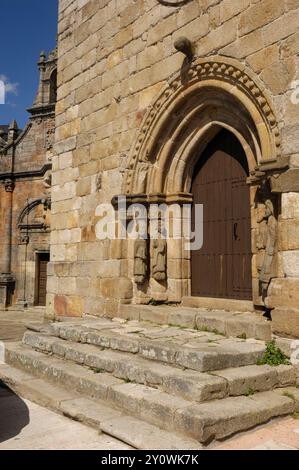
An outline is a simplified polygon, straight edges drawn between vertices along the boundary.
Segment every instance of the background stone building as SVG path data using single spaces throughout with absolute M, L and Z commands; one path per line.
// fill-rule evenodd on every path
M 40 80 L 37 96 L 33 105 L 29 110 L 30 118 L 24 130 L 19 130 L 17 124 L 14 120 L 9 126 L 0 126 L 0 212 L 1 216 L 0 241 L 0 308 L 6 308 L 12 305 L 23 307 L 29 305 L 45 305 L 46 299 L 46 270 L 49 259 L 50 209 L 51 170 L 53 151 L 52 146 L 54 138 L 56 89 L 56 49 L 48 57 L 42 52 L 39 59 Z
M 56 111 L 56 140 L 52 179 L 51 252 L 48 286 L 48 316 L 91 314 L 117 316 L 126 303 L 170 302 L 226 308 L 245 308 L 271 312 L 275 331 L 299 336 L 299 116 L 295 85 L 299 72 L 299 0 L 193 0 L 187 1 L 137 0 L 133 2 L 108 0 L 59 0 L 58 74 L 58 99 Z M 125 194 L 130 201 L 176 203 L 203 202 L 210 216 L 205 221 L 203 252 L 185 251 L 181 240 L 170 240 L 162 247 L 153 239 L 143 247 L 124 240 L 98 240 L 96 236 L 97 205 L 109 202 L 118 194 Z M 159 269 L 152 263 L 160 252 L 162 256 Z

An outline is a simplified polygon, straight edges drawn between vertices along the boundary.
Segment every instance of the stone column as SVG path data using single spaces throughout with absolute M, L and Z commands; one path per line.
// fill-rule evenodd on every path
M 6 206 L 5 227 L 5 238 L 3 258 L 3 264 L 2 271 L 0 275 L 0 308 L 3 309 L 7 308 L 10 304 L 15 282 L 11 272 L 11 255 L 12 233 L 12 207 L 14 184 L 13 180 L 9 179 L 4 181 L 4 185 L 6 194 L 5 208 Z
M 28 307 L 27 294 L 27 253 L 29 241 L 29 236 L 26 234 L 21 234 L 19 237 L 19 246 L 18 257 L 20 265 L 20 269 L 19 280 L 20 285 L 18 289 L 18 296 L 17 301 L 15 307 L 16 309 L 21 310 Z

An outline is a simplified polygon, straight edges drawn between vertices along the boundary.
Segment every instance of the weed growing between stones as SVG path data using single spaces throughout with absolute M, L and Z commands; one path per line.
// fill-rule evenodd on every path
M 196 329 L 199 329 L 197 330 L 203 332 L 214 333 L 216 335 L 225 337 L 225 334 L 216 329 L 211 329 L 206 326 L 200 326 Z
M 105 370 L 103 369 L 90 367 L 90 370 L 96 374 L 100 374 L 105 372 Z
M 255 390 L 250 387 L 248 389 L 244 394 L 244 396 L 248 396 L 247 397 L 251 396 L 255 394 Z
M 240 339 L 246 340 L 247 338 L 247 337 L 246 333 L 243 333 L 239 335 L 238 334 L 237 338 Z
M 291 393 L 287 391 L 286 390 L 283 394 L 283 396 L 287 397 L 293 400 L 294 401 L 296 401 L 295 396 Z
M 257 362 L 258 365 L 264 365 L 266 364 L 271 366 L 286 365 L 290 365 L 290 362 L 287 356 L 282 352 L 280 348 L 276 346 L 275 341 L 276 340 L 273 340 L 267 343 L 265 352 L 262 358 L 260 358 Z

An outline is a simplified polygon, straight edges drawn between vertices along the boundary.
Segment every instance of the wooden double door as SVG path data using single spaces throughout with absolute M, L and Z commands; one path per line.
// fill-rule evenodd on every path
M 195 170 L 192 186 L 194 204 L 203 204 L 204 219 L 203 228 L 203 247 L 199 250 L 191 252 L 192 295 L 197 296 L 248 300 L 252 300 L 251 235 L 250 195 L 246 179 L 248 175 L 247 161 L 243 148 L 233 134 L 223 129 L 214 139 L 199 158 L 199 163 Z

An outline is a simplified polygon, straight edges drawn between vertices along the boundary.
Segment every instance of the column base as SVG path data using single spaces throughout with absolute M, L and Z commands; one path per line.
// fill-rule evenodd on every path
M 20 310 L 20 311 L 28 308 L 28 302 L 25 300 L 18 300 L 14 306 L 15 310 Z
M 14 292 L 15 286 L 15 279 L 9 274 L 1 274 L 0 277 L 0 310 L 5 310 L 10 306 L 12 305 L 12 297 Z

